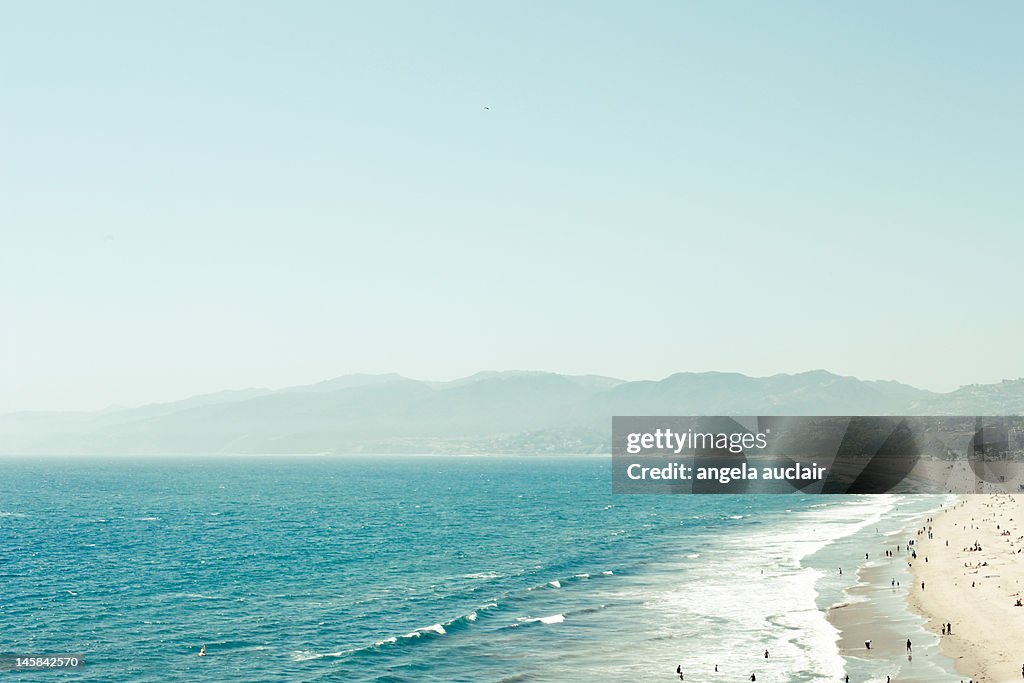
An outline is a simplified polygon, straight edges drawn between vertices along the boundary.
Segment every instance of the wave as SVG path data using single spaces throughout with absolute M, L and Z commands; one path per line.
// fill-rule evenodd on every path
M 421 637 L 429 633 L 435 633 L 439 635 L 446 635 L 447 632 L 441 622 L 433 625 L 419 629 L 418 629 L 403 636 L 405 638 L 410 638 Z M 476 619 L 476 614 L 471 612 L 473 621 Z
M 569 575 L 559 578 L 553 579 L 537 585 L 527 588 L 527 592 L 548 588 L 553 588 L 558 589 L 562 588 L 567 584 L 571 584 L 582 581 L 587 581 L 610 576 L 614 576 L 614 570 L 605 570 L 597 574 L 587 572 Z
M 510 608 L 532 591 L 543 589 L 561 589 L 577 582 L 597 580 L 615 576 L 614 570 L 608 569 L 597 572 L 581 572 L 546 581 L 525 589 L 506 593 L 493 601 L 482 604 L 466 613 L 447 620 L 413 630 L 403 634 L 386 637 L 364 646 L 329 652 L 319 652 L 309 649 L 292 652 L 293 661 L 301 662 L 325 659 L 338 660 L 370 655 L 379 651 L 452 636 L 476 624 L 484 614 Z M 516 618 L 516 622 L 498 627 L 499 629 L 512 628 L 529 625 L 553 625 L 566 621 L 566 614 L 558 613 L 539 617 L 525 616 Z M 603 605 L 572 611 L 570 615 L 591 613 L 604 609 L 608 606 Z M 466 578 L 489 578 L 494 575 L 505 576 L 494 572 L 478 572 L 462 576 Z M 191 597 L 212 598 L 194 594 L 185 594 Z M 544 569 L 541 565 L 533 569 Z
M 460 578 L 471 579 L 488 580 L 502 578 L 506 575 L 504 573 L 491 571 L 489 572 L 478 572 L 461 575 Z
M 499 604 L 495 602 L 490 602 L 482 605 L 467 613 L 442 622 L 416 629 L 403 635 L 384 638 L 368 645 L 334 652 L 319 653 L 309 650 L 296 651 L 292 653 L 292 660 L 297 661 L 307 661 L 323 659 L 344 659 L 377 651 L 390 646 L 399 646 L 426 639 L 446 636 L 477 621 L 481 613 L 498 608 Z
M 555 614 L 547 617 L 531 618 L 522 618 L 521 623 L 525 624 L 538 623 L 549 625 L 565 622 L 565 615 L 561 614 Z

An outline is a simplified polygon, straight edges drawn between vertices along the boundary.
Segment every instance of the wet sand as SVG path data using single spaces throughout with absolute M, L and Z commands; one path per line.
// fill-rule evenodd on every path
M 924 621 L 921 616 L 907 609 L 906 601 L 912 577 L 902 553 L 896 553 L 897 543 L 904 544 L 905 536 L 882 538 L 876 547 L 882 552 L 871 552 L 871 560 L 856 570 L 857 583 L 846 590 L 851 601 L 832 608 L 828 614 L 829 621 L 839 630 L 838 646 L 843 657 L 872 661 L 895 681 L 903 683 L 932 683 L 937 680 L 948 680 L 948 663 L 935 647 L 937 639 L 923 629 Z M 906 651 L 907 638 L 913 640 L 912 652 Z M 893 557 L 886 557 L 884 551 L 893 550 Z M 865 645 L 865 640 L 872 640 L 870 650 Z M 893 580 L 899 580 L 899 586 L 892 586 Z

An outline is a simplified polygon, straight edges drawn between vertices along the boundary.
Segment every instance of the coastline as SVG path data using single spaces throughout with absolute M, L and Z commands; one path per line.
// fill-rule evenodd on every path
M 939 638 L 926 628 L 926 619 L 907 603 L 914 577 L 909 566 L 910 555 L 907 551 L 907 540 L 915 537 L 916 529 L 948 500 L 937 497 L 900 497 L 878 522 L 837 544 L 829 558 L 838 566 L 827 567 L 829 575 L 818 587 L 823 596 L 820 606 L 836 633 L 836 648 L 843 658 L 851 681 L 899 681 L 903 683 L 934 683 L 938 681 L 960 681 L 953 662 L 939 647 Z M 908 651 L 906 643 L 912 641 L 912 650 Z
M 941 651 L 956 662 L 958 672 L 978 683 L 1020 680 L 1024 672 L 1024 658 L 1019 647 L 1020 636 L 1024 633 L 1024 607 L 1015 607 L 1016 600 L 1024 595 L 1024 496 L 1004 494 L 962 495 L 955 505 L 936 513 L 915 538 L 918 558 L 911 560 L 915 580 L 908 596 L 908 603 L 927 620 L 927 628 L 939 638 Z M 952 625 L 951 634 L 943 634 L 945 623 Z M 973 550 L 977 542 L 981 549 Z

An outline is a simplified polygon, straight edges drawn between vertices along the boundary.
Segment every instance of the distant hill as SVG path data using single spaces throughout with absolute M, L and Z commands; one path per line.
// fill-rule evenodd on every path
M 942 395 L 891 381 L 866 381 L 818 371 L 755 378 L 735 373 L 678 373 L 657 381 L 626 381 L 594 375 L 574 376 L 528 371 L 484 372 L 449 382 L 423 382 L 393 374 L 344 376 L 313 384 L 276 390 L 254 389 L 221 392 L 168 403 L 90 413 L 19 413 L 0 416 L 0 454 L 88 454 L 103 455 L 321 453 L 596 453 L 609 451 L 611 415 L 844 415 L 925 414 L 974 415 L 1024 414 L 1024 380 L 969 386 Z
M 984 385 L 968 385 L 949 393 L 938 395 L 921 405 L 914 405 L 913 409 L 922 414 L 930 411 L 935 414 L 1024 415 L 1024 378 L 1015 380 L 1005 380 L 999 383 Z

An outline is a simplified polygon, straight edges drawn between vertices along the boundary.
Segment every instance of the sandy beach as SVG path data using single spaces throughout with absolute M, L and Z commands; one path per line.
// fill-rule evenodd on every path
M 928 619 L 927 628 L 939 636 L 941 651 L 955 661 L 958 671 L 976 682 L 1024 681 L 1024 653 L 1020 646 L 1024 631 L 1024 607 L 1015 606 L 1024 589 L 1024 499 L 1022 495 L 991 494 L 962 496 L 954 506 L 936 513 L 930 522 L 916 532 L 914 548 L 918 556 L 906 558 L 915 577 L 908 599 L 913 608 Z M 951 625 L 951 633 L 944 633 L 946 624 Z

